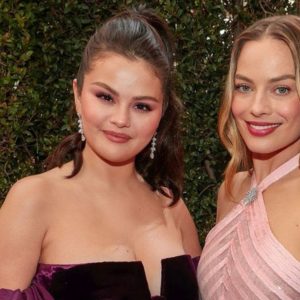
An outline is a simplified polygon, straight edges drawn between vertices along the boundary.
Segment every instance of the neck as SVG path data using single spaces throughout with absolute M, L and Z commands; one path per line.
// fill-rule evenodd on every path
M 300 152 L 300 141 L 298 141 L 293 144 L 285 148 L 273 153 L 263 154 L 252 153 L 253 168 L 255 173 L 256 179 L 258 183 L 262 181 L 263 179 L 280 166 Z
M 115 187 L 124 185 L 125 186 L 132 181 L 137 181 L 138 177 L 135 167 L 135 164 L 133 160 L 122 163 L 112 163 L 105 160 L 100 157 L 90 148 L 87 145 L 83 151 L 83 164 L 81 169 L 78 175 L 78 179 L 80 179 L 90 184 L 93 184 L 93 181 L 97 186 L 104 184 L 107 186 Z

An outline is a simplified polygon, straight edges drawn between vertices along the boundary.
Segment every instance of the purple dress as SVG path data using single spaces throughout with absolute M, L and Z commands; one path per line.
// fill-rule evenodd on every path
M 36 274 L 32 281 L 31 285 L 23 291 L 17 290 L 0 289 L 0 300 L 108 300 L 180 300 L 198 300 L 198 289 L 196 277 L 196 267 L 198 262 L 198 258 L 192 259 L 188 254 L 164 259 L 160 262 L 162 266 L 161 293 L 159 296 L 151 297 L 143 265 L 141 261 L 124 262 L 104 262 L 73 265 L 61 265 L 39 264 Z

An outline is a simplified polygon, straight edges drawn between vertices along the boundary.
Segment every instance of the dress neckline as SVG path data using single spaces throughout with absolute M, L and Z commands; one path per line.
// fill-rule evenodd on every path
M 133 263 L 142 264 L 143 266 L 143 262 L 140 260 L 129 260 L 119 261 L 115 260 L 117 261 L 96 261 L 92 262 L 72 263 L 67 264 L 49 263 L 45 263 L 39 262 L 38 264 L 38 268 L 58 267 L 66 268 L 83 265 L 95 264 L 99 264 L 112 263 L 110 264 L 119 263 L 125 263 L 123 264 L 129 263 Z M 161 261 L 162 262 L 166 260 L 174 259 L 182 257 L 187 257 L 188 259 L 192 259 L 190 254 L 182 254 L 180 255 L 172 256 L 170 257 L 162 258 Z
M 115 268 L 122 267 L 131 267 L 135 270 L 139 270 L 140 276 L 144 278 L 145 284 L 147 286 L 150 296 L 150 291 L 148 282 L 146 277 L 145 269 L 142 260 L 138 260 L 134 261 L 104 261 L 83 263 L 71 264 L 60 264 L 40 263 L 38 264 L 37 273 L 37 278 L 43 274 L 47 274 L 48 275 L 54 273 L 58 270 L 63 270 L 67 271 L 76 268 L 85 268 L 89 266 L 93 267 L 99 267 L 103 266 L 105 268 L 110 267 Z M 195 273 L 196 275 L 196 271 L 197 265 L 199 261 L 199 257 L 192 258 L 190 254 L 183 254 L 174 256 L 161 259 L 161 278 L 160 295 L 151 295 L 151 300 L 157 299 L 164 299 L 162 295 L 163 287 L 163 279 L 166 267 L 174 262 L 174 264 L 179 265 L 183 264 L 187 266 L 193 267 Z
M 257 185 L 254 171 L 252 175 L 250 188 L 248 192 L 246 193 L 245 197 L 239 199 L 236 205 L 210 230 L 206 237 L 205 242 L 208 243 L 212 240 L 215 235 L 222 230 L 222 228 L 226 226 L 236 217 L 243 212 L 246 207 L 250 207 L 247 205 L 255 201 L 258 197 L 259 192 L 264 190 L 273 183 L 281 178 L 299 166 L 300 152 L 282 164 L 268 175 Z
M 253 172 L 251 180 L 251 185 L 249 190 L 246 194 L 244 198 L 243 197 L 242 202 L 245 206 L 256 200 L 258 196 L 259 195 L 257 194 L 262 192 L 272 184 L 291 172 L 299 166 L 299 159 L 300 153 L 297 153 L 297 154 L 282 164 L 265 177 L 260 183 L 257 183 L 255 175 L 255 172 Z
M 289 270 L 297 270 L 298 273 L 300 269 L 300 262 L 277 238 L 274 234 L 271 228 L 265 203 L 263 195 L 263 191 L 269 187 L 270 185 L 279 180 L 294 170 L 299 166 L 299 162 L 300 154 L 298 154 L 293 157 L 281 165 L 272 172 L 266 177 L 257 185 L 258 191 L 258 198 L 255 204 L 259 207 L 260 214 L 257 214 L 256 218 L 261 221 L 260 224 L 264 225 L 264 229 L 268 234 L 269 239 L 271 240 L 273 244 L 276 248 L 278 252 L 288 258 L 285 262 L 286 267 L 289 263 Z M 254 179 L 254 185 L 256 182 L 254 177 Z
M 253 172 L 253 184 L 257 185 L 258 186 L 260 190 L 264 190 L 268 187 L 273 183 L 277 181 L 295 169 L 299 166 L 299 159 L 300 153 L 297 153 L 297 154 L 282 164 L 265 177 L 259 184 L 257 184 L 255 174 L 255 172 Z

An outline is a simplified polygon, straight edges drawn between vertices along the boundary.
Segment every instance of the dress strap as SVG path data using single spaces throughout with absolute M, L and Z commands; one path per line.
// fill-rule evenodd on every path
M 274 170 L 257 185 L 254 171 L 253 173 L 251 183 L 251 187 L 250 189 L 246 194 L 242 201 L 245 205 L 246 205 L 252 202 L 257 199 L 257 195 L 265 190 L 269 186 L 273 183 L 280 179 L 295 169 L 300 166 L 299 165 L 300 153 L 299 153 L 293 157 Z
M 261 192 L 262 191 L 269 187 L 270 185 L 283 177 L 298 167 L 299 167 L 299 163 L 300 155 L 299 153 L 284 163 L 276 169 L 273 171 L 258 184 L 258 188 Z

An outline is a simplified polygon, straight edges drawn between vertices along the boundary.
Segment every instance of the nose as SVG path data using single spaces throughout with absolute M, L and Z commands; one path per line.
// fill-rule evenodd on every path
M 270 114 L 272 111 L 272 104 L 268 94 L 264 91 L 256 91 L 254 95 L 253 94 L 253 99 L 251 105 L 251 112 L 254 116 L 258 116 Z
M 115 125 L 120 128 L 125 127 L 130 127 L 130 115 L 129 108 L 124 105 L 125 106 L 120 105 L 116 105 L 111 116 L 111 123 Z

